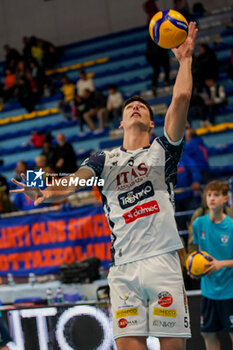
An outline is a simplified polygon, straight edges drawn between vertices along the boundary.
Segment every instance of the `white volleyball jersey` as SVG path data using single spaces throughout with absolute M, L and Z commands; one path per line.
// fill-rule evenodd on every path
M 183 142 L 177 146 L 171 144 L 164 135 L 155 139 L 150 146 L 132 151 L 126 150 L 122 147 L 117 148 L 110 151 L 98 152 L 84 161 L 82 167 L 93 169 L 94 175 L 104 179 L 104 184 L 101 191 L 105 213 L 107 217 L 112 234 L 112 245 L 111 252 L 113 264 L 118 265 L 154 256 L 176 250 L 183 247 L 177 230 L 174 215 L 174 210 L 171 199 L 172 189 L 176 182 L 176 175 L 177 167 L 183 148 Z

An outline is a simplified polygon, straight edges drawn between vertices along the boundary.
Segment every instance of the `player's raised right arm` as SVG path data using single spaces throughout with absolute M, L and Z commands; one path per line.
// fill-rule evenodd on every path
M 62 180 L 59 184 L 55 184 L 44 189 L 28 187 L 25 183 L 18 181 L 14 179 L 10 180 L 15 184 L 21 188 L 19 189 L 9 191 L 12 193 L 23 193 L 32 200 L 34 201 L 34 205 L 37 206 L 42 202 L 47 203 L 59 202 L 65 199 L 70 195 L 80 188 L 80 186 L 76 185 L 75 181 L 69 181 L 70 178 L 77 178 L 86 180 L 93 177 L 93 173 L 90 169 L 86 168 L 79 168 L 75 173 L 68 176 L 62 179 L 67 179 L 67 183 L 71 185 L 63 187 Z M 23 180 L 26 182 L 25 175 L 21 174 Z

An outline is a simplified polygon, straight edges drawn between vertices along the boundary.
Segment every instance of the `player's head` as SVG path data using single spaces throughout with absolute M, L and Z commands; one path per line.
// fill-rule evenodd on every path
M 120 126 L 120 127 L 124 129 L 133 125 L 137 125 L 140 126 L 143 131 L 147 131 L 150 132 L 150 131 L 154 126 L 154 119 L 153 112 L 150 106 L 144 99 L 139 96 L 133 96 L 125 101 L 122 108 L 122 120 Z
M 227 201 L 228 187 L 228 185 L 223 182 L 218 180 L 214 180 L 207 184 L 206 188 L 205 186 L 204 194 L 207 206 L 210 210 L 212 209 L 216 209 L 218 208 L 223 210 L 224 206 Z

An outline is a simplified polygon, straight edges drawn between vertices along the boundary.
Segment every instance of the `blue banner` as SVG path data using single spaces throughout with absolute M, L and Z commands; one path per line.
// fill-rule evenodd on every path
M 0 219 L 0 275 L 6 275 L 11 272 L 14 276 L 26 276 L 31 272 L 38 274 L 59 273 L 59 266 L 65 263 L 70 263 L 94 256 L 100 259 L 104 267 L 109 267 L 110 259 L 110 230 L 102 206 L 93 207 L 87 206 L 81 208 L 69 209 L 69 211 L 42 213 L 11 218 Z

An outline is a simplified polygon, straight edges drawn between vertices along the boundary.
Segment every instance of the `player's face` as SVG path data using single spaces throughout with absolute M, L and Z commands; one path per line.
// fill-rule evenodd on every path
M 132 126 L 136 125 L 140 127 L 143 131 L 148 131 L 152 128 L 154 127 L 154 122 L 150 120 L 150 113 L 147 107 L 142 103 L 138 101 L 134 101 L 130 103 L 124 108 L 122 119 L 120 126 L 120 128 L 129 128 Z
M 206 202 L 209 209 L 219 209 L 224 207 L 224 206 L 227 201 L 227 196 L 224 196 L 221 192 L 217 191 L 208 191 L 206 194 Z

